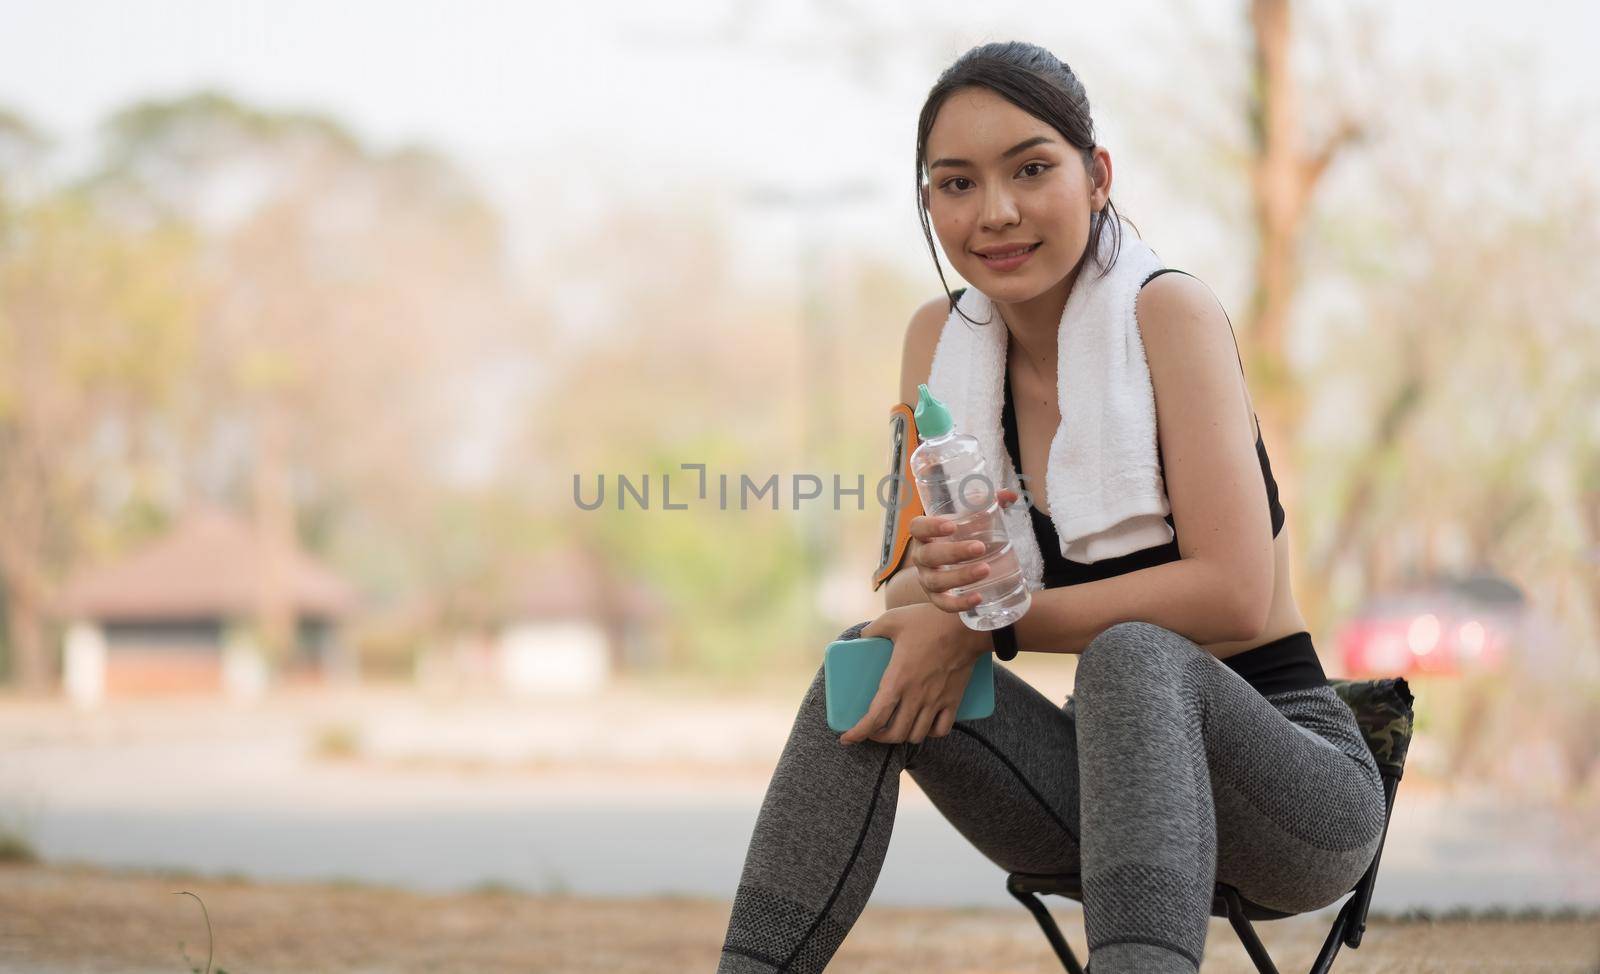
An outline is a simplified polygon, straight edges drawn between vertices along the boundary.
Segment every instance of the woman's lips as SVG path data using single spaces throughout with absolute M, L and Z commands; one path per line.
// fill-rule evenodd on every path
M 1019 267 L 1026 262 L 1042 243 L 1033 245 L 1018 255 L 1001 258 L 992 258 L 979 254 L 980 258 L 989 269 L 999 271 L 1008 271 Z

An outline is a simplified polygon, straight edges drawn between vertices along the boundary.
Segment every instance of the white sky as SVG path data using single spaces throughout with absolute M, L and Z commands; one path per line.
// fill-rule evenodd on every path
M 259 106 L 325 111 L 380 148 L 421 141 L 454 157 L 479 177 L 509 217 L 515 241 L 560 240 L 582 233 L 596 211 L 631 201 L 647 207 L 669 198 L 717 213 L 733 241 L 734 273 L 796 287 L 796 245 L 804 231 L 825 242 L 828 260 L 866 251 L 934 281 L 912 202 L 910 164 L 917 110 L 940 67 L 973 43 L 1019 38 L 1043 44 L 1079 70 L 1094 104 L 1100 140 L 1114 151 L 1119 208 L 1134 215 L 1168 261 L 1216 268 L 1214 286 L 1226 304 L 1234 287 L 1207 234 L 1161 198 L 1162 182 L 1136 152 L 1118 154 L 1129 121 L 1106 109 L 1132 97 L 1117 85 L 1202 86 L 1216 79 L 1180 77 L 1161 52 L 1192 42 L 1176 29 L 1165 0 L 1056 4 L 919 0 L 626 3 L 405 2 L 401 0 L 170 0 L 144 3 L 85 0 L 0 0 L 0 106 L 20 113 L 60 140 L 60 165 L 70 168 L 93 152 L 95 124 L 135 99 L 174 96 L 213 86 Z M 1471 71 L 1490 46 L 1519 44 L 1540 64 L 1546 101 L 1598 103 L 1600 64 L 1590 49 L 1600 33 L 1600 4 L 1527 0 L 1512 7 L 1489 0 L 1408 0 L 1381 6 L 1394 62 L 1445 59 Z M 838 192 L 845 184 L 865 184 L 866 200 L 784 214 L 739 204 L 743 193 L 762 185 L 801 195 Z M 1208 22 L 1239 31 L 1247 0 L 1214 0 L 1199 7 Z M 582 294 L 556 297 L 569 324 L 582 329 Z M 487 469 L 493 437 L 485 435 L 468 466 Z M 476 429 L 489 430 L 500 400 L 489 396 Z M 738 30 L 738 43 L 717 45 L 706 38 L 716 31 Z
M 94 123 L 134 98 L 181 94 L 209 84 L 265 106 L 310 108 L 330 113 L 381 146 L 419 140 L 448 152 L 479 174 L 519 226 L 553 233 L 616 199 L 649 199 L 674 186 L 709 185 L 728 195 L 707 204 L 728 208 L 740 187 L 777 183 L 797 193 L 857 181 L 876 190 L 871 199 L 827 216 L 829 234 L 844 230 L 925 269 L 927 255 L 911 204 L 909 165 L 917 108 L 941 61 L 974 42 L 1019 37 L 1036 40 L 1081 69 L 1093 101 L 1098 92 L 1095 66 L 1116 62 L 1119 72 L 1161 72 L 1146 43 L 1167 19 L 1161 0 L 1087 4 L 856 2 L 871 15 L 848 16 L 821 2 L 536 3 L 262 0 L 172 0 L 142 3 L 84 0 L 0 0 L 0 101 L 60 138 L 66 161 L 90 152 Z M 1549 98 L 1592 97 L 1600 88 L 1600 64 L 1588 48 L 1600 31 L 1600 4 L 1528 1 L 1511 7 L 1488 0 L 1411 1 L 1383 6 L 1391 38 L 1400 49 L 1472 63 L 1473 52 L 1486 44 L 1521 43 L 1543 63 Z M 794 241 L 794 223 L 767 217 L 766 244 L 743 249 L 745 261 L 772 261 Z M 733 24 L 743 30 L 741 43 L 725 48 L 685 39 Z M 1246 0 L 1215 0 L 1203 7 L 1213 21 L 1239 23 Z M 1138 159 L 1119 159 L 1119 199 L 1139 191 Z M 1100 113 L 1101 141 L 1114 146 L 1119 120 Z M 893 43 L 873 44 L 872 31 L 887 33 Z M 789 38 L 803 50 L 783 56 Z

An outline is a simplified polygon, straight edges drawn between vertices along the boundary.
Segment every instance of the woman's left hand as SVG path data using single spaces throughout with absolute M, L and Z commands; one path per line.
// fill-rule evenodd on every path
M 893 642 L 893 652 L 875 696 L 864 718 L 839 738 L 846 745 L 869 739 L 883 743 L 922 742 L 927 736 L 938 737 L 949 733 L 977 659 L 993 645 L 987 633 L 970 630 L 957 617 L 924 601 L 888 609 L 862 630 L 860 638 L 885 637 Z

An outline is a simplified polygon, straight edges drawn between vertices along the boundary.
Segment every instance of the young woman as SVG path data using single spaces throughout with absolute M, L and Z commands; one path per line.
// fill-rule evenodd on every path
M 961 834 L 1006 872 L 1080 872 L 1092 974 L 1195 972 L 1202 958 L 1214 881 L 1228 882 L 1262 905 L 1299 913 L 1329 904 L 1355 885 L 1375 851 L 1385 819 L 1382 781 L 1350 711 L 1328 687 L 1289 587 L 1287 532 L 1227 317 L 1204 285 L 1186 273 L 1140 272 L 1130 291 L 1153 392 L 1170 541 L 1113 557 L 1070 559 L 1056 531 L 1046 470 L 1061 417 L 1058 341 L 1069 296 L 1144 245 L 1126 238 L 1111 201 L 1112 157 L 1096 143 L 1085 89 L 1066 64 L 1034 45 L 997 42 L 964 53 L 936 82 L 921 112 L 917 149 L 919 204 L 937 268 L 929 222 L 956 270 L 987 300 L 972 306 L 947 292 L 913 314 L 905 339 L 900 397 L 914 404 L 950 328 L 1004 328 L 1004 449 L 1033 499 L 1027 511 L 1043 561 L 1043 585 L 1012 632 L 1021 651 L 1081 653 L 1073 696 L 1060 708 L 997 661 L 993 716 L 955 725 L 953 717 L 978 654 L 996 649 L 991 634 L 967 629 L 957 614 L 978 600 L 951 592 L 984 576 L 963 544 L 944 538 L 944 518 L 915 517 L 904 564 L 887 584 L 887 612 L 840 635 L 889 636 L 896 649 L 871 713 L 840 737 L 827 728 L 820 669 L 804 699 L 759 812 L 723 946 L 719 972 L 823 971 L 868 900 L 885 857 L 904 768 Z M 968 306 L 993 309 L 992 320 L 967 321 Z

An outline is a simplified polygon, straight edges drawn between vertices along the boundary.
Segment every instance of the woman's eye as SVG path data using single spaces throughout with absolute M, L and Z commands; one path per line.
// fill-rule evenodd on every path
M 1036 162 L 1032 162 L 1022 166 L 1020 172 L 1035 178 L 1054 167 L 1050 164 Z M 959 192 L 964 191 L 964 187 L 956 184 L 965 184 L 971 181 L 965 177 L 953 177 L 941 184 L 943 190 Z M 1028 170 L 1039 170 L 1030 174 Z

